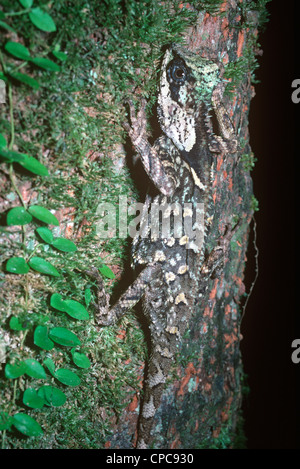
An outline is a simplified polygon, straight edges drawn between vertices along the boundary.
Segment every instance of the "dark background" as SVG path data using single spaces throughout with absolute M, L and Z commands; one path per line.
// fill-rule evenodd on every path
M 263 50 L 263 56 L 259 58 L 260 68 L 255 73 L 261 83 L 255 85 L 256 96 L 252 100 L 250 114 L 250 143 L 257 159 L 256 165 L 252 173 L 255 195 L 259 202 L 259 210 L 255 216 L 257 224 L 257 242 L 259 250 L 259 276 L 252 295 L 249 301 L 242 325 L 243 338 L 241 345 L 245 372 L 248 376 L 249 394 L 244 403 L 245 429 L 249 448 L 273 449 L 300 448 L 299 427 L 296 422 L 300 420 L 299 407 L 300 395 L 296 385 L 300 375 L 300 364 L 293 364 L 291 357 L 293 339 L 300 338 L 299 322 L 295 316 L 300 314 L 295 305 L 296 288 L 295 273 L 296 262 L 295 235 L 295 225 L 297 205 L 295 198 L 296 166 L 296 130 L 295 119 L 300 110 L 300 104 L 294 104 L 291 99 L 292 88 L 291 83 L 296 78 L 300 78 L 299 68 L 296 63 L 296 39 L 300 37 L 296 30 L 297 16 L 293 1 L 281 2 L 273 0 L 267 5 L 270 16 L 264 32 L 260 34 L 260 43 Z M 254 251 L 252 245 L 253 236 L 250 240 L 246 277 L 247 291 L 255 274 L 254 265 Z

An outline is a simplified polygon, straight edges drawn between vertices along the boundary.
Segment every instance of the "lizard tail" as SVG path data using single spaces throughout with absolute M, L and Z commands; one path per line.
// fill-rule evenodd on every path
M 145 380 L 142 406 L 138 426 L 138 435 L 136 447 L 138 449 L 146 449 L 148 448 L 155 416 L 157 411 L 161 404 L 161 399 L 165 386 L 165 384 L 174 356 L 170 342 L 166 341 L 155 343 L 149 361 L 149 366 Z

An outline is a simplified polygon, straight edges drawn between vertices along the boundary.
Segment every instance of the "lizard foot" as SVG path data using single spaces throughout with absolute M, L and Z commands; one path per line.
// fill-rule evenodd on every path
M 225 260 L 226 253 L 228 252 L 229 248 L 230 241 L 240 225 L 240 219 L 232 229 L 232 225 L 230 223 L 226 224 L 225 230 L 223 236 L 219 239 L 218 244 L 210 253 L 204 263 L 201 270 L 201 275 L 206 277 L 215 278 L 220 277 L 224 268 Z
M 144 98 L 141 102 L 140 110 L 136 113 L 133 102 L 130 99 L 128 102 L 130 113 L 131 127 L 128 122 L 124 122 L 123 125 L 124 128 L 128 133 L 135 148 L 140 148 L 142 142 L 147 140 L 147 133 L 146 128 L 147 124 L 145 108 L 146 108 L 146 101 Z
M 104 283 L 101 275 L 96 268 L 92 267 L 91 269 L 86 271 L 87 275 L 92 278 L 96 281 L 97 291 L 97 304 L 95 305 L 96 309 L 95 317 L 96 325 L 103 326 L 108 326 L 114 322 L 114 317 L 112 312 L 110 309 L 110 296 L 105 292 Z

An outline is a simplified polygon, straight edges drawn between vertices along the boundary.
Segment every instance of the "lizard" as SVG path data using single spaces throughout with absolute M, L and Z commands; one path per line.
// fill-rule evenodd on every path
M 149 447 L 154 417 L 159 406 L 170 368 L 173 363 L 183 335 L 191 320 L 196 301 L 201 275 L 208 278 L 221 255 L 222 247 L 218 246 L 210 256 L 205 257 L 205 240 L 214 216 L 214 206 L 211 195 L 216 153 L 235 153 L 237 149 L 237 140 L 234 128 L 222 102 L 224 84 L 221 78 L 222 64 L 189 51 L 183 46 L 174 44 L 167 49 L 162 60 L 157 113 L 162 133 L 151 146 L 147 137 L 146 101 L 142 100 L 137 113 L 131 100 L 129 104 L 131 126 L 127 121 L 124 126 L 141 161 L 145 171 L 156 190 L 154 196 L 147 195 L 141 220 L 140 229 L 132 241 L 132 265 L 137 274 L 136 278 L 115 304 L 111 307 L 109 295 L 105 293 L 102 278 L 98 275 L 98 307 L 95 317 L 98 324 L 102 326 L 113 324 L 141 300 L 151 339 L 148 367 L 143 386 L 143 397 L 139 419 L 136 448 L 143 449 Z M 178 212 L 184 225 L 189 228 L 188 233 L 177 231 L 174 220 L 168 233 L 159 233 L 162 223 L 153 213 L 152 208 L 163 209 L 162 216 L 168 218 L 173 208 L 173 213 Z M 219 136 L 214 132 L 211 117 L 213 111 L 219 126 Z

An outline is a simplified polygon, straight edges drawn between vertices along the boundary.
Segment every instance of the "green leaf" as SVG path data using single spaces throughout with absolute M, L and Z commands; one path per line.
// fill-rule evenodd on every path
M 55 376 L 60 382 L 66 385 L 71 386 L 77 386 L 80 384 L 80 380 L 79 376 L 75 373 L 69 370 L 64 368 L 61 368 L 56 371 Z
M 18 72 L 12 72 L 14 73 L 9 73 L 9 76 L 31 87 L 36 90 L 38 89 L 40 85 L 36 80 L 29 76 L 29 75 Z
M 49 244 L 51 244 L 53 240 L 53 235 L 51 230 L 50 230 L 46 227 L 40 227 L 35 230 L 42 239 L 44 241 Z
M 0 431 L 6 430 L 10 428 L 12 424 L 12 417 L 8 414 L 10 413 L 5 412 L 1 412 L 0 415 Z
M 91 290 L 90 288 L 86 288 L 84 292 L 84 294 L 86 306 L 90 306 L 89 305 L 91 301 Z
M 30 13 L 29 12 L 29 17 L 32 23 L 39 29 L 46 32 L 52 32 L 56 31 L 56 26 L 52 18 L 48 13 L 44 12 L 41 8 L 37 7 L 37 8 L 32 9 Z
M 57 218 L 47 209 L 41 206 L 35 205 L 28 207 L 28 212 L 33 216 L 43 222 L 52 225 L 59 226 L 59 222 Z
M 41 348 L 45 350 L 50 350 L 54 347 L 54 343 L 53 342 L 48 336 L 48 331 L 46 326 L 42 326 L 41 325 L 37 326 L 34 332 L 34 344 Z
M 6 147 L 7 145 L 7 143 L 5 138 L 1 133 L 0 136 L 0 147 Z
M 28 49 L 23 45 L 21 43 L 10 41 L 9 41 L 5 44 L 4 48 L 5 50 L 15 57 L 25 60 L 31 59 L 30 58 L 30 53 Z
M 54 375 L 55 377 L 55 364 L 51 358 L 46 358 L 43 362 L 43 363 L 49 371 L 53 377 Z
M 6 266 L 6 270 L 11 273 L 20 274 L 24 274 L 28 273 L 29 269 L 29 267 L 24 258 L 18 257 L 13 257 L 8 260 Z
M 77 247 L 76 247 L 75 243 L 68 239 L 62 237 L 58 237 L 57 239 L 56 237 L 52 243 L 52 244 L 55 248 L 65 252 L 73 252 L 77 251 Z
M 10 320 L 9 325 L 10 329 L 17 331 L 24 330 L 26 330 L 27 329 L 23 327 L 22 322 L 21 324 L 18 317 L 12 316 Z
M 56 277 L 60 277 L 60 274 L 54 266 L 50 263 L 42 258 L 38 257 L 32 257 L 29 261 L 28 263 L 31 268 L 39 272 L 44 274 L 49 275 Z
M 65 312 L 66 310 L 65 302 L 62 299 L 61 295 L 57 293 L 53 293 L 50 299 L 50 305 L 54 308 L 60 311 Z
M 25 374 L 27 368 L 24 362 L 20 362 L 12 365 L 10 364 L 6 364 L 5 369 L 5 374 L 6 378 L 10 379 L 14 379 L 18 378 L 24 374 Z
M 25 373 L 29 376 L 33 378 L 40 379 L 46 379 L 47 376 L 43 367 L 37 360 L 33 359 L 28 359 L 24 362 L 26 366 L 26 368 Z
M 74 300 L 65 300 L 64 303 L 65 308 L 65 312 L 70 316 L 76 319 L 82 320 L 86 320 L 89 319 L 89 315 L 84 306 L 80 303 Z
M 10 210 L 7 214 L 7 223 L 9 226 L 16 225 L 25 225 L 31 222 L 32 220 L 32 216 L 28 213 L 24 207 L 15 207 Z
M 62 327 L 56 327 L 52 329 L 51 329 L 49 333 L 49 337 L 55 342 L 61 345 L 68 346 L 82 345 L 81 344 L 81 343 L 77 336 L 74 333 L 67 329 Z
M 43 176 L 49 175 L 48 168 L 41 163 L 35 158 L 28 155 L 8 150 L 4 149 L 0 146 L 0 154 L 1 158 L 10 163 L 16 162 L 23 166 L 27 170 L 35 174 Z M 3 140 L 2 141 L 4 144 Z
M 36 390 L 32 388 L 27 388 L 24 393 L 23 396 L 23 403 L 29 407 L 37 409 L 37 408 L 41 408 L 44 406 L 45 402 L 43 398 L 37 394 Z
M 32 4 L 33 4 L 33 0 L 19 0 L 20 4 L 25 8 L 31 8 Z
M 58 60 L 65 61 L 68 59 L 68 55 L 63 52 L 54 50 L 52 53 Z
M 59 389 L 53 386 L 47 385 L 40 387 L 38 391 L 38 396 L 39 396 L 44 400 L 46 405 L 51 406 L 57 407 L 62 405 L 65 403 L 67 398 L 65 394 Z
M 55 293 L 51 296 L 50 301 L 50 305 L 54 308 L 60 311 L 65 312 L 75 319 L 84 320 L 85 320 L 89 319 L 89 315 L 84 306 L 80 303 L 74 300 L 62 300 L 62 298 L 60 294 Z
M 38 436 L 42 434 L 43 434 L 43 432 L 40 426 L 35 419 L 34 419 L 28 415 L 23 413 L 16 413 L 12 418 L 12 423 L 19 431 L 27 436 Z
M 10 163 L 16 162 L 20 163 L 26 160 L 27 155 L 13 151 L 8 150 L 1 148 L 0 149 L 0 154 L 1 158 Z
M 48 71 L 53 71 L 57 72 L 60 71 L 60 66 L 51 60 L 43 57 L 38 57 L 31 59 L 32 60 L 30 61 L 39 67 L 44 69 Z
M 26 155 L 26 157 L 24 161 L 20 161 L 19 164 L 26 169 L 31 172 L 37 175 L 44 176 L 50 175 L 49 174 L 47 167 L 40 163 L 36 158 L 29 156 Z
M 99 268 L 100 273 L 104 276 L 110 279 L 114 279 L 115 277 L 115 275 L 109 267 L 105 265 L 101 265 L 103 266 Z
M 72 349 L 71 352 L 73 360 L 76 365 L 81 368 L 89 368 L 91 365 L 91 363 L 89 359 L 85 354 L 77 352 L 75 349 Z

